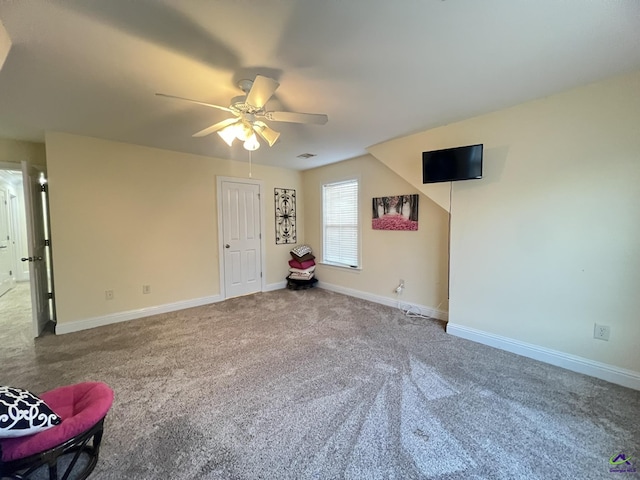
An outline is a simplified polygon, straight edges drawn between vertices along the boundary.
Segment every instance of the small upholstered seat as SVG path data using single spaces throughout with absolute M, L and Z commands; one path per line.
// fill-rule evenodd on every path
M 58 459 L 64 456 L 71 461 L 65 463 L 65 470 L 60 478 L 64 480 L 71 478 L 79 480 L 86 479 L 93 470 L 97 462 L 102 435 L 104 419 L 112 404 L 114 396 L 113 392 L 109 386 L 100 382 L 86 382 L 78 384 L 60 387 L 41 394 L 40 398 L 62 419 L 61 423 L 41 432 L 26 436 L 0 439 L 0 478 L 27 479 L 35 472 L 46 465 L 51 480 L 58 480 Z M 79 462 L 83 454 L 87 458 Z

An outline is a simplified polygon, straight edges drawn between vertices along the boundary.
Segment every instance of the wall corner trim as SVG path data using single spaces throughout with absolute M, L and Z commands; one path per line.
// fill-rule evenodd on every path
M 554 350 L 527 343 L 449 322 L 446 327 L 446 333 L 462 338 L 503 350 L 557 366 L 579 373 L 587 375 L 629 388 L 640 390 L 640 372 L 634 371 Z
M 448 320 L 448 312 L 417 304 L 406 302 L 400 302 L 395 299 L 368 293 L 319 281 L 317 285 L 320 288 L 373 302 L 394 308 L 398 308 L 399 304 L 404 308 L 429 317 L 444 321 Z
M 172 303 L 115 313 L 97 317 L 57 324 L 55 328 L 56 335 L 71 333 L 93 328 L 146 317 L 159 314 L 171 312 L 218 302 L 223 300 L 220 295 L 215 295 Z

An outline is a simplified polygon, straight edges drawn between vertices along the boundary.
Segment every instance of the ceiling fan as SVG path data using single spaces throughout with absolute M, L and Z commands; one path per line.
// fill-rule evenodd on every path
M 265 111 L 265 105 L 272 96 L 280 84 L 275 80 L 258 74 L 254 80 L 245 79 L 238 81 L 238 86 L 245 94 L 232 98 L 230 106 L 227 107 L 156 92 L 156 95 L 185 101 L 222 110 L 231 113 L 234 117 L 221 121 L 194 134 L 193 137 L 202 137 L 217 132 L 230 147 L 236 138 L 244 142 L 244 148 L 251 151 L 259 148 L 260 144 L 257 138 L 256 133 L 271 146 L 276 142 L 280 134 L 268 126 L 263 120 L 283 122 L 324 125 L 328 120 L 328 115 L 279 111 Z

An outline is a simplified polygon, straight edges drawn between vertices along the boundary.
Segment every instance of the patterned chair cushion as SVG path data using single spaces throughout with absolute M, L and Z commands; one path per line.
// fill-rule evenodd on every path
M 61 423 L 62 419 L 40 398 L 27 390 L 6 386 L 0 386 L 0 438 L 16 438 L 34 434 L 43 431 Z

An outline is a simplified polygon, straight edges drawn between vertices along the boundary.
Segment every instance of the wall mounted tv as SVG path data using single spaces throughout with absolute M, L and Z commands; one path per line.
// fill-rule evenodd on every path
M 482 178 L 483 148 L 483 144 L 479 144 L 438 150 L 423 152 L 423 183 L 431 183 L 475 179 Z

